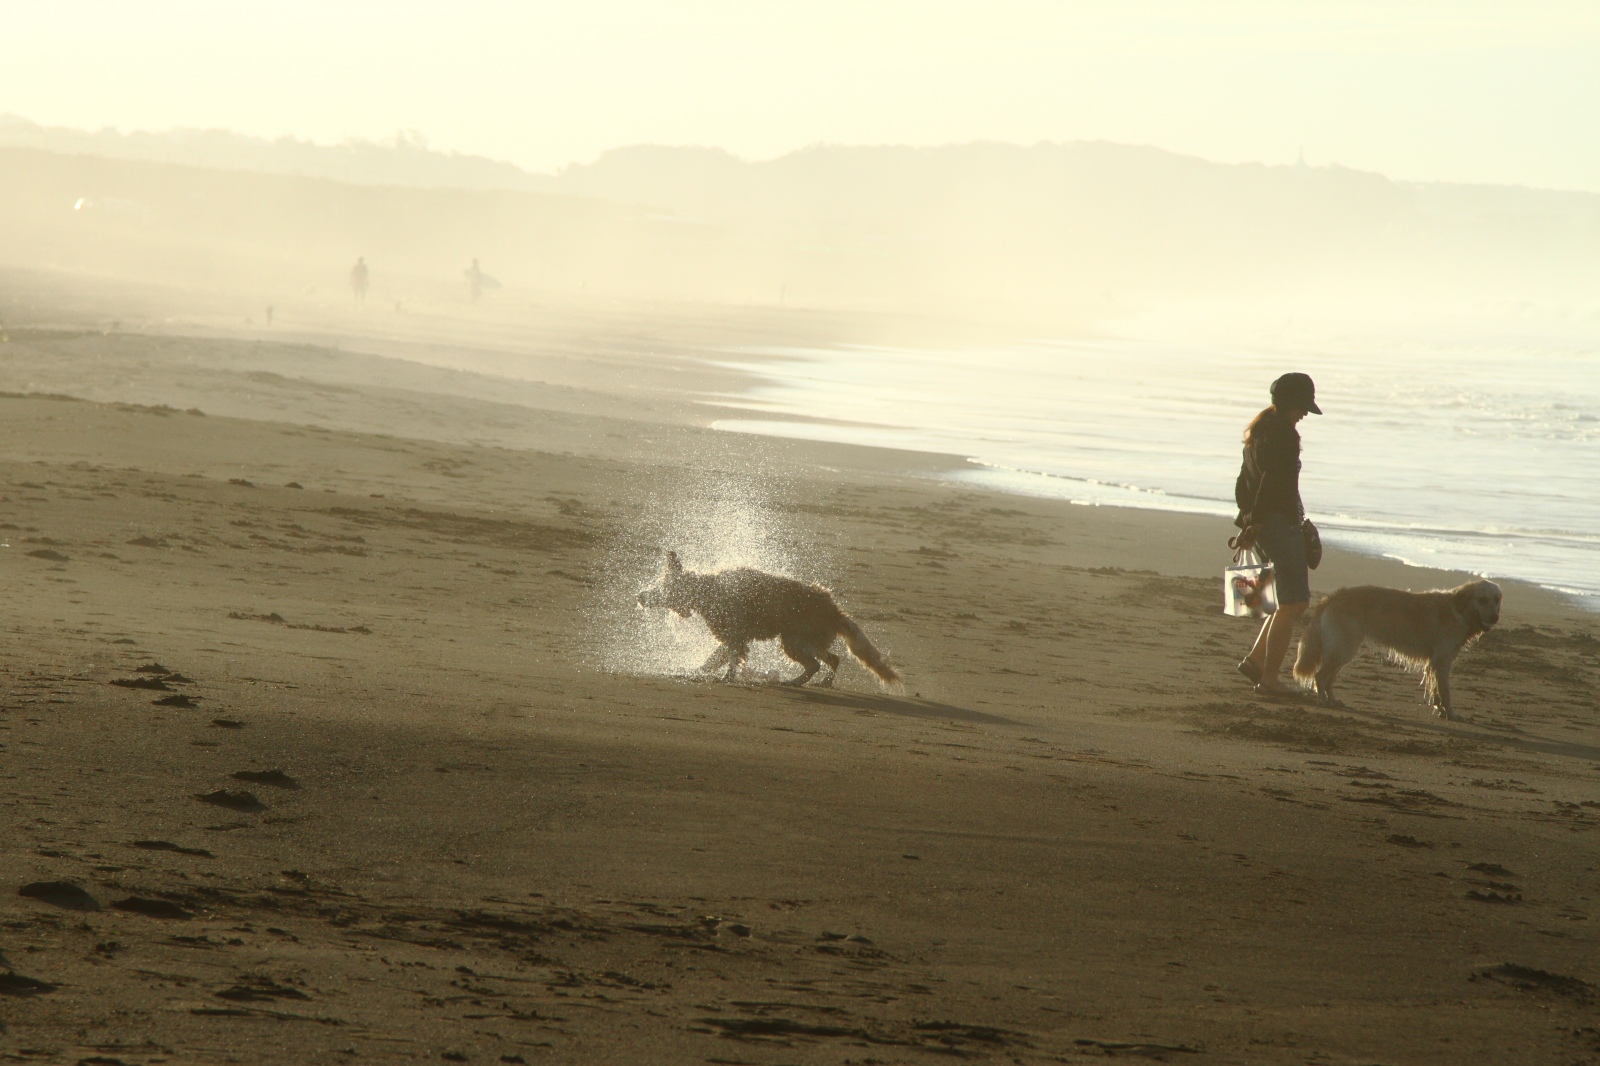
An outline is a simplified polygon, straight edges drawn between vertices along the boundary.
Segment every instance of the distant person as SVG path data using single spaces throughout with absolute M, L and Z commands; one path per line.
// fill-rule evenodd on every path
M 1317 533 L 1306 517 L 1298 488 L 1301 440 L 1296 426 L 1308 413 L 1323 414 L 1315 401 L 1314 383 L 1306 373 L 1286 373 L 1273 382 L 1270 392 L 1272 403 L 1254 418 L 1245 431 L 1242 467 L 1236 483 L 1237 525 L 1242 531 L 1234 543 L 1243 548 L 1257 547 L 1273 566 L 1278 602 L 1277 610 L 1266 619 L 1248 656 L 1238 664 L 1238 670 L 1263 694 L 1284 695 L 1294 691 L 1277 680 L 1296 622 L 1310 601 L 1308 543 Z
M 265 320 L 268 327 L 272 326 L 275 311 L 273 305 L 268 305 L 265 310 Z
M 464 274 L 467 280 L 472 301 L 477 302 L 485 291 L 491 291 L 501 288 L 500 283 L 494 278 L 482 271 L 478 260 L 475 256 L 470 267 L 465 270 Z
M 359 257 L 357 262 L 350 272 L 350 284 L 355 300 L 359 303 L 364 303 L 369 285 L 369 272 L 363 257 Z

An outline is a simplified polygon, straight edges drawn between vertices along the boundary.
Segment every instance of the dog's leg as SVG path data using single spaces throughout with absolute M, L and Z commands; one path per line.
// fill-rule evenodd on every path
M 792 686 L 802 686 L 820 670 L 820 663 L 817 656 L 806 646 L 786 635 L 780 635 L 780 645 L 786 656 L 804 668 L 802 675 L 783 683 Z
M 817 683 L 817 687 L 832 687 L 837 675 L 841 660 L 839 656 L 830 650 L 826 650 L 821 653 L 821 658 L 829 666 L 830 674 L 824 679 Z
M 784 684 L 797 687 L 806 684 L 819 670 L 821 665 L 817 657 L 808 650 L 791 644 L 785 639 L 781 644 L 786 655 L 803 667 L 803 672 L 795 678 L 788 680 Z
M 1319 701 L 1324 706 L 1341 710 L 1345 706 L 1334 694 L 1333 686 L 1341 669 L 1347 663 L 1334 659 L 1325 659 L 1324 663 L 1315 676 L 1315 683 Z
M 1320 704 L 1333 708 L 1342 708 L 1343 704 L 1333 695 L 1333 686 L 1340 671 L 1354 658 L 1362 643 L 1361 637 L 1337 629 L 1330 640 L 1325 638 L 1322 663 L 1314 677 Z
M 805 660 L 801 660 L 804 669 L 801 675 L 782 683 L 788 686 L 799 687 L 807 683 L 820 669 L 820 663 L 815 657 L 809 657 Z
M 1424 691 L 1424 702 L 1436 715 L 1440 715 L 1437 684 L 1432 661 L 1424 665 L 1422 674 L 1421 685 Z
M 1428 666 L 1428 676 L 1431 682 L 1431 691 L 1435 713 L 1447 720 L 1456 721 L 1462 720 L 1453 710 L 1450 685 L 1450 674 L 1454 655 L 1435 656 Z
M 1341 710 L 1344 706 L 1340 700 L 1335 697 L 1333 690 L 1333 684 L 1337 671 L 1324 668 L 1318 672 L 1315 678 L 1315 684 L 1319 702 L 1323 706 Z
M 728 645 L 724 644 L 719 646 L 700 667 L 700 673 L 713 673 L 720 669 L 728 663 L 732 654 L 732 650 Z
M 729 646 L 729 665 L 724 680 L 730 682 L 735 681 L 748 656 L 748 644 L 743 644 L 736 646 Z

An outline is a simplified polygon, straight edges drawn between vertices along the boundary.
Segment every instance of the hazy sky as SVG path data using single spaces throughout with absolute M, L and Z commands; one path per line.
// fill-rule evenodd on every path
M 290 135 L 326 143 L 419 130 L 435 148 L 487 155 L 541 171 L 592 158 L 609 147 L 640 143 L 715 145 L 756 160 L 814 143 L 899 144 L 1100 139 L 1155 145 L 1220 161 L 1293 162 L 1301 145 L 1310 163 L 1336 162 L 1401 178 L 1507 182 L 1600 191 L 1600 2 L 1287 0 L 1062 2 L 906 0 L 621 0 L 398 2 L 99 2 L 0 0 L 0 109 L 49 125 L 135 129 L 213 127 L 272 137 Z

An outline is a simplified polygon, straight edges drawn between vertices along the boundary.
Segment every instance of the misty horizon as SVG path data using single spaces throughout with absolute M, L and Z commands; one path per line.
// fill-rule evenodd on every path
M 1419 0 L 1397 5 L 1306 3 L 1283 7 L 1227 0 L 1198 9 L 1169 0 L 1111 7 L 1019 0 L 986 5 L 818 2 L 741 8 L 705 0 L 602 0 L 572 8 L 478 5 L 470 16 L 431 2 L 392 5 L 382 10 L 294 1 L 222 13 L 195 0 L 176 0 L 153 11 L 83 0 L 9 11 L 8 54 L 0 78 L 4 109 L 50 127 L 229 130 L 273 140 L 282 135 L 320 145 L 387 141 L 396 130 L 420 130 L 440 148 L 546 174 L 624 144 L 716 145 L 745 160 L 771 160 L 810 145 L 1111 143 L 1145 145 L 1222 163 L 1292 163 L 1299 155 L 1406 180 L 1600 190 L 1600 148 L 1580 131 L 1600 127 L 1600 17 L 1592 7 Z
M 1023 147 L 990 143 L 933 148 L 816 146 L 763 162 L 746 162 L 719 148 L 624 147 L 550 175 L 404 145 L 330 149 L 223 136 L 102 138 L 19 134 L 15 122 L 0 128 L 0 216 L 12 233 L 0 265 L 28 268 L 39 264 L 176 285 L 278 293 L 276 301 L 328 282 L 359 255 L 372 256 L 375 289 L 392 302 L 426 300 L 474 258 L 518 296 L 644 299 L 938 314 L 961 318 L 1087 321 L 1195 299 L 1266 308 L 1286 302 L 1352 309 L 1419 300 L 1461 306 L 1483 301 L 1531 301 L 1588 314 L 1600 275 L 1600 193 L 1403 182 L 1349 168 L 1216 163 L 1155 148 L 1090 142 Z
M 1340 170 L 1379 177 L 1399 185 L 1498 188 L 1600 196 L 1600 189 L 1522 182 L 1439 178 L 1417 179 L 1319 157 L 1300 144 L 1293 159 L 1224 160 L 1156 144 L 1101 138 L 1044 139 L 1025 143 L 987 138 L 933 143 L 818 141 L 767 155 L 745 155 L 719 144 L 646 141 L 616 144 L 586 156 L 538 170 L 511 160 L 435 146 L 423 130 L 399 129 L 390 137 L 373 138 L 353 135 L 329 142 L 288 134 L 268 138 L 221 127 L 118 128 L 110 126 L 95 129 L 38 123 L 18 114 L 0 113 L 0 147 L 23 147 L 52 152 L 313 177 L 352 183 L 446 188 L 543 190 L 544 181 L 603 164 L 609 158 L 632 152 L 656 150 L 722 156 L 729 162 L 748 165 L 768 164 L 821 151 L 895 149 L 928 152 L 967 148 L 1044 149 L 1089 146 L 1148 150 L 1217 167 Z M 408 175 L 406 163 L 428 162 L 420 174 Z

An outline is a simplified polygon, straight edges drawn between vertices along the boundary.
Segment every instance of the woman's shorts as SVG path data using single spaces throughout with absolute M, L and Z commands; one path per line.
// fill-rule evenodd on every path
M 1300 523 L 1286 514 L 1274 513 L 1266 516 L 1257 540 L 1257 545 L 1273 566 L 1279 606 L 1288 606 L 1310 603 L 1309 577 L 1304 536 Z

